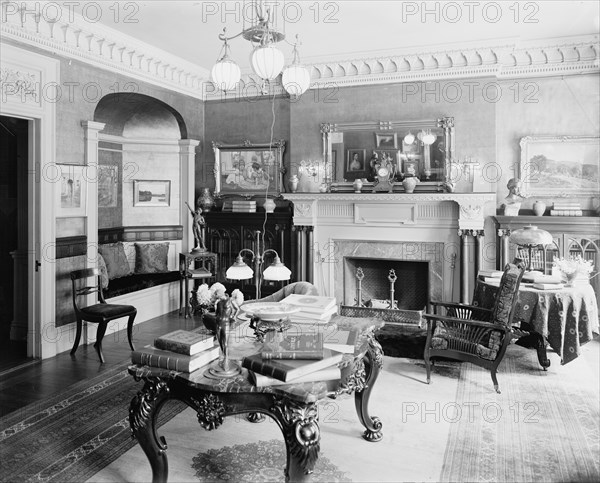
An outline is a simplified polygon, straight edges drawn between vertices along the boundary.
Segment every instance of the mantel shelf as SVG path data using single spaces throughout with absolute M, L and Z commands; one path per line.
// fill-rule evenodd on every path
M 294 203 L 294 224 L 299 225 L 318 226 L 318 206 L 351 205 L 376 205 L 382 203 L 386 205 L 416 205 L 420 203 L 431 203 L 454 202 L 459 206 L 458 227 L 462 230 L 483 230 L 486 211 L 485 204 L 496 202 L 496 193 L 486 193 L 354 193 L 282 193 L 283 198 Z

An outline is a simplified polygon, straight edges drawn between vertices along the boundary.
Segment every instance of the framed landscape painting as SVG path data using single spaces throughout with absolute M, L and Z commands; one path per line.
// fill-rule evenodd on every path
M 519 176 L 523 184 L 523 194 L 527 196 L 539 195 L 543 196 L 564 197 L 587 195 L 598 195 L 600 191 L 600 138 L 591 136 L 528 136 L 521 139 L 521 159 L 519 168 Z
M 134 192 L 134 201 L 133 206 L 138 206 L 159 207 L 170 206 L 170 180 L 133 180 Z

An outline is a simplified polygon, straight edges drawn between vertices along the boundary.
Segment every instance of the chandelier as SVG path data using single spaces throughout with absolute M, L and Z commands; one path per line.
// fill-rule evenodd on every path
M 219 58 L 211 70 L 211 79 L 217 88 L 224 91 L 233 90 L 241 78 L 241 71 L 237 63 L 230 58 L 230 52 L 229 41 L 240 36 L 252 43 L 253 49 L 250 58 L 253 72 L 266 83 L 273 80 L 282 74 L 282 85 L 291 96 L 298 97 L 308 89 L 310 82 L 310 73 L 300 62 L 297 46 L 299 43 L 296 35 L 296 42 L 293 46 L 293 63 L 284 68 L 284 54 L 276 47 L 277 43 L 285 40 L 285 34 L 272 27 L 271 9 L 263 7 L 263 1 L 255 3 L 256 15 L 257 22 L 234 36 L 228 37 L 225 28 L 219 38 L 223 43 Z

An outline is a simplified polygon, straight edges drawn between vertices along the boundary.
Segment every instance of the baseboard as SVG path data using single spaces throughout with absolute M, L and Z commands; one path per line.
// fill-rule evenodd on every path
M 174 281 L 169 283 L 122 295 L 107 299 L 106 302 L 110 304 L 124 304 L 136 307 L 137 313 L 134 323 L 134 335 L 135 333 L 135 326 L 142 323 L 175 310 L 179 309 L 179 281 Z M 108 324 L 105 336 L 127 328 L 127 317 L 123 317 L 112 321 Z M 87 344 L 94 343 L 96 339 L 97 324 L 87 324 Z

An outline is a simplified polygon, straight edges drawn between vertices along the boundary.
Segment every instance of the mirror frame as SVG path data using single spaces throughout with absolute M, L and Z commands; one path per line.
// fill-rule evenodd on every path
M 214 169 L 215 185 L 214 195 L 218 197 L 239 195 L 245 197 L 257 195 L 266 195 L 272 197 L 277 197 L 281 195 L 283 184 L 283 156 L 286 142 L 282 140 L 273 141 L 271 144 L 267 143 L 260 143 L 254 144 L 247 140 L 240 144 L 225 144 L 220 142 L 214 141 L 212 143 L 215 159 Z M 249 188 L 232 191 L 227 190 L 223 193 L 222 178 L 225 174 L 221 165 L 222 159 L 222 154 L 242 152 L 254 152 L 256 151 L 270 151 L 274 153 L 274 160 L 272 186 L 270 183 L 267 190 L 261 189 L 255 189 Z
M 332 191 L 340 192 L 353 191 L 353 182 L 335 181 L 334 177 L 336 166 L 333 165 L 332 154 L 332 142 L 331 134 L 339 132 L 364 131 L 382 134 L 389 132 L 419 131 L 426 129 L 436 129 L 440 128 L 443 130 L 445 163 L 443 168 L 444 174 L 442 181 L 420 181 L 416 191 L 442 191 L 450 182 L 450 171 L 454 158 L 455 149 L 454 132 L 454 117 L 443 116 L 437 119 L 393 121 L 369 121 L 326 123 L 321 123 L 320 127 L 322 135 L 323 151 L 323 156 L 325 163 L 326 182 Z M 403 192 L 401 183 L 395 182 L 394 191 Z M 363 191 L 368 191 L 372 183 L 367 182 Z

